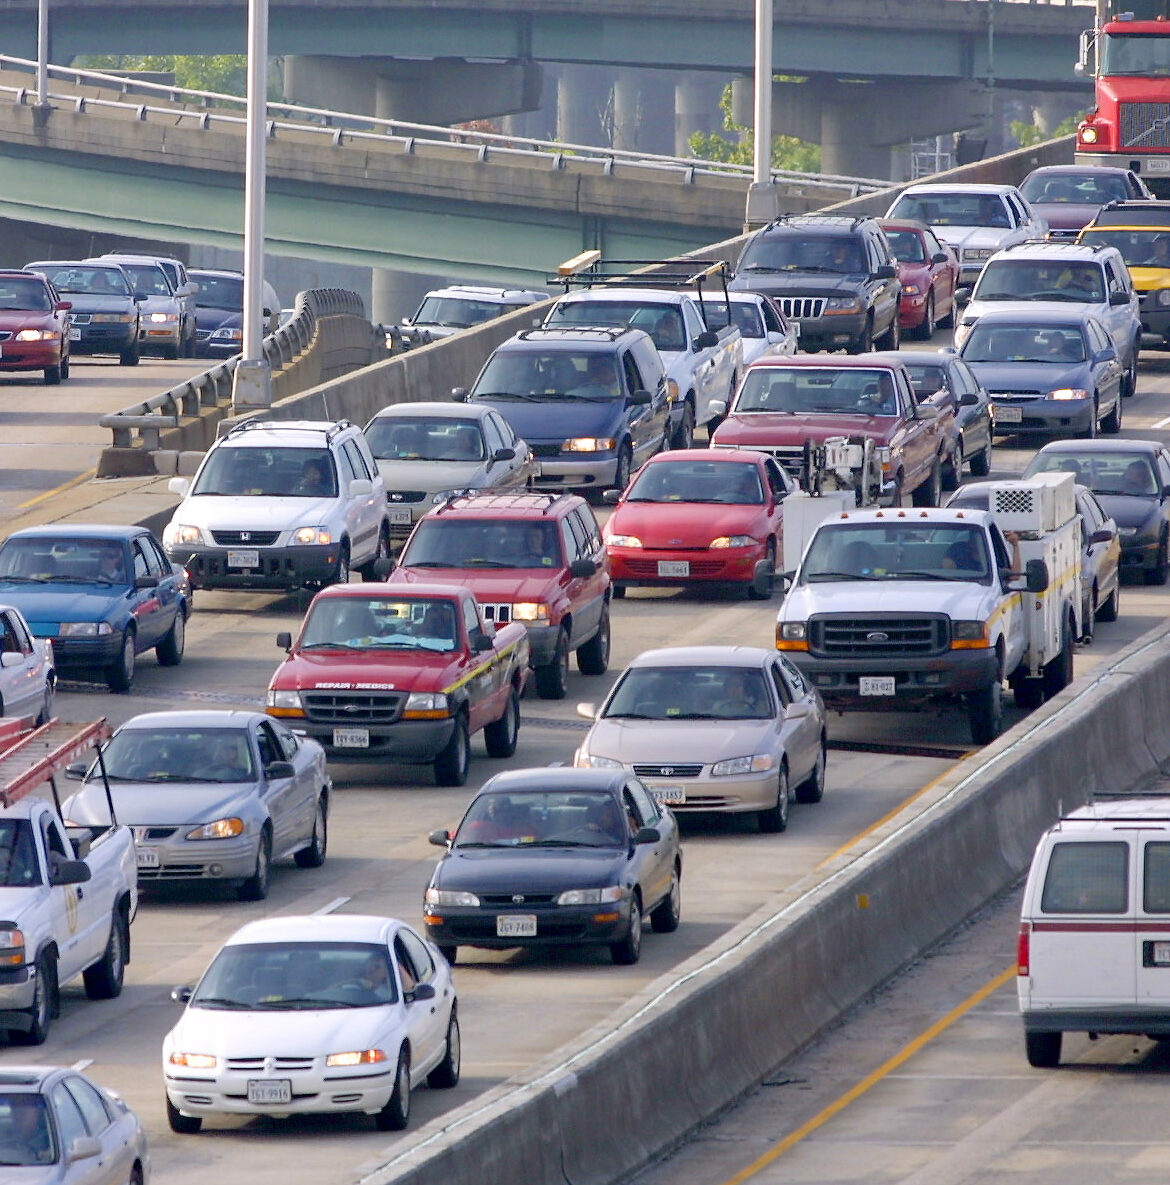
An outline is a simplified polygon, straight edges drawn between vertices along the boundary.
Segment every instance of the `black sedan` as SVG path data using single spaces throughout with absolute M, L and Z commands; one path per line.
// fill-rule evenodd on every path
M 1069 470 L 1075 473 L 1077 482 L 1092 489 L 1105 512 L 1116 521 L 1121 533 L 1121 573 L 1142 574 L 1147 585 L 1164 585 L 1170 577 L 1170 452 L 1156 440 L 1122 439 L 1109 441 L 1086 442 L 1058 441 L 1042 447 L 1025 469 L 1024 476 L 1055 470 Z
M 427 935 L 454 965 L 458 945 L 494 949 L 605 944 L 617 965 L 635 964 L 640 956 L 643 922 L 647 914 L 656 933 L 673 932 L 679 925 L 682 860 L 677 823 L 668 809 L 657 804 L 638 778 L 622 770 L 543 768 L 502 773 L 489 780 L 475 796 L 455 833 L 433 831 L 429 841 L 448 850 L 435 869 L 423 900 Z

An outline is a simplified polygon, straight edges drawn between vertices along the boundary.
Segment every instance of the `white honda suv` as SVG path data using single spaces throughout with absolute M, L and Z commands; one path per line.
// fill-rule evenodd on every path
M 361 430 L 348 421 L 243 421 L 213 445 L 204 458 L 193 480 L 176 476 L 168 483 L 171 491 L 185 496 L 164 533 L 164 546 L 171 559 L 185 566 L 195 587 L 292 589 L 348 581 L 351 569 L 359 569 L 364 580 L 380 579 L 391 550 L 385 486 Z

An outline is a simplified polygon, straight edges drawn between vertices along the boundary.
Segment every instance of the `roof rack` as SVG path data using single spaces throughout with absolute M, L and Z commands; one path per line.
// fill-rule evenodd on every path
M 668 260 L 618 259 L 603 262 L 600 251 L 586 251 L 560 265 L 556 276 L 549 276 L 548 283 L 563 283 L 566 294 L 574 285 L 587 289 L 594 286 L 671 289 L 693 288 L 696 292 L 704 322 L 706 318 L 703 285 L 715 276 L 722 287 L 724 303 L 728 300 L 727 282 L 732 270 L 726 260 L 705 258 L 685 258 Z M 654 267 L 656 271 L 629 271 L 630 267 L 637 268 Z
M 226 438 L 253 430 L 263 429 L 286 428 L 309 432 L 317 431 L 324 432 L 327 444 L 339 433 L 354 426 L 348 419 L 340 419 L 327 425 L 315 426 L 306 426 L 303 421 L 266 420 L 259 417 L 252 417 L 232 426 L 226 434 Z
M 542 327 L 519 331 L 516 335 L 517 340 L 527 341 L 577 339 L 615 341 L 629 330 L 630 326 L 599 326 L 577 325 L 570 327 Z
M 528 490 L 509 494 L 487 490 L 469 489 L 445 491 L 435 495 L 434 502 L 439 513 L 461 500 L 475 497 L 497 499 L 509 503 L 526 500 L 533 501 L 544 500 L 545 504 L 543 513 L 547 514 L 559 501 L 576 496 L 572 493 L 564 491 L 547 491 Z

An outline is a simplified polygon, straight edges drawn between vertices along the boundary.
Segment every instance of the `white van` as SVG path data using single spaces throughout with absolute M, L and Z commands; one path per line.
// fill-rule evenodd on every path
M 1028 1060 L 1032 1066 L 1051 1067 L 1059 1063 L 1063 1031 L 1142 1034 L 1160 1038 L 1170 1036 L 1170 798 L 1153 797 L 1096 803 L 1076 810 L 1045 833 L 1036 849 L 1025 890 L 1018 944 L 1017 986 Z

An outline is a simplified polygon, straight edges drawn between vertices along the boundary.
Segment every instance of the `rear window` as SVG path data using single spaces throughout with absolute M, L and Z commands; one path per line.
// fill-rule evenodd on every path
M 1127 909 L 1128 861 L 1129 847 L 1123 842 L 1066 842 L 1055 845 L 1050 857 L 1041 900 L 1042 913 L 1076 914 L 1124 913 Z
M 1170 842 L 1149 842 L 1145 849 L 1143 879 L 1143 907 L 1146 913 L 1170 913 Z

